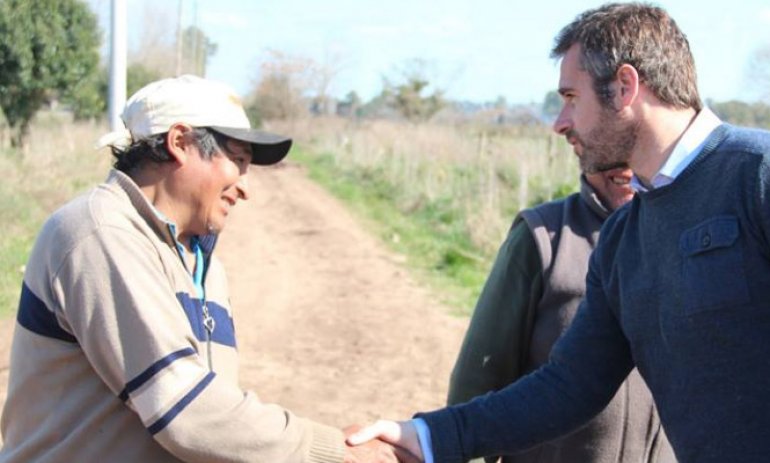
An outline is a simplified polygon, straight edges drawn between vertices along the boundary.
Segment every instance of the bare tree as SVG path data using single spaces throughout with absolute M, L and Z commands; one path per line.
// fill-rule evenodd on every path
M 138 43 L 129 51 L 128 64 L 137 64 L 162 78 L 176 75 L 175 61 L 176 53 L 176 38 L 175 29 L 169 26 L 166 18 L 177 18 L 176 12 L 171 9 L 171 3 L 149 2 L 144 5 L 141 24 L 142 29 Z
M 162 77 L 167 77 L 183 74 L 195 74 L 201 76 L 205 76 L 207 60 L 217 52 L 217 44 L 212 42 L 202 29 L 194 25 L 183 27 L 180 23 L 176 29 L 170 27 L 167 18 L 176 18 L 181 21 L 181 12 L 173 11 L 170 3 L 154 2 L 156 3 L 146 3 L 142 15 L 140 41 L 129 53 L 129 63 L 145 69 L 148 73 Z
M 312 90 L 315 86 L 314 79 L 316 64 L 313 60 L 304 57 L 292 55 L 276 50 L 268 50 L 261 61 L 255 87 L 252 93 L 247 99 L 247 109 L 255 122 L 265 119 L 295 119 L 308 114 L 308 101 Z
M 291 54 L 276 50 L 266 50 L 262 57 L 253 90 L 247 99 L 247 111 L 255 124 L 264 119 L 294 119 L 305 116 L 312 110 L 314 114 L 333 114 L 335 110 L 334 100 L 331 94 L 334 81 L 345 65 L 339 54 L 328 53 L 322 63 L 304 56 Z
M 331 89 L 336 78 L 346 65 L 345 61 L 340 53 L 327 51 L 322 63 L 314 63 L 310 70 L 310 79 L 313 91 L 314 111 L 318 114 L 331 114 L 335 112 L 335 108 L 332 104 Z

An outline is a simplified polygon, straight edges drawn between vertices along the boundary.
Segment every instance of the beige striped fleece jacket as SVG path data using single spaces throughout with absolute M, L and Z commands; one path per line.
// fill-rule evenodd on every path
M 211 255 L 216 239 L 213 235 L 200 239 L 207 265 L 204 284 L 207 301 L 202 301 L 179 253 L 170 224 L 161 219 L 133 181 L 121 172 L 112 171 L 105 183 L 62 207 L 47 220 L 36 242 L 25 273 L 12 349 L 8 395 L 0 424 L 3 440 L 0 462 L 279 462 L 335 463 L 343 461 L 344 439 L 339 430 L 300 418 L 280 406 L 261 402 L 256 395 L 239 389 L 236 341 L 225 276 L 221 264 Z M 204 304 L 215 323 L 208 351 L 209 335 L 203 324 Z

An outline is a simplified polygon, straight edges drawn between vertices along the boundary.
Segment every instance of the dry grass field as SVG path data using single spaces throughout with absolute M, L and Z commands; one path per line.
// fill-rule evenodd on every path
M 264 129 L 291 135 L 297 143 L 289 159 L 319 165 L 327 178 L 346 178 L 350 190 L 341 194 L 361 199 L 365 212 L 380 211 L 380 202 L 388 205 L 388 212 L 376 214 L 374 227 L 386 242 L 408 245 L 397 249 L 413 267 L 426 267 L 431 272 L 452 277 L 439 285 L 460 285 L 464 294 L 456 304 L 466 313 L 481 285 L 491 259 L 515 215 L 521 208 L 567 194 L 577 187 L 577 163 L 568 146 L 545 127 L 490 126 L 423 124 L 382 120 L 359 120 L 317 117 L 268 123 Z M 49 213 L 72 196 L 103 179 L 110 166 L 111 157 L 107 149 L 95 150 L 94 141 L 108 129 L 99 123 L 74 123 L 60 116 L 43 113 L 32 127 L 29 143 L 23 150 L 13 150 L 0 143 L 0 167 L 4 173 L 0 189 L 0 216 L 9 231 L 0 237 L 0 313 L 11 313 L 15 308 L 23 266 L 37 230 Z M 398 222 L 408 223 L 392 230 L 387 227 Z
M 354 120 L 338 118 L 313 118 L 297 121 L 270 123 L 270 130 L 291 134 L 314 155 L 327 155 L 333 158 L 336 168 L 344 171 L 352 169 L 379 176 L 399 191 L 398 197 L 394 199 L 402 212 L 408 213 L 432 203 L 448 203 L 453 210 L 462 215 L 466 230 L 475 246 L 488 251 L 495 250 L 516 212 L 522 208 L 565 194 L 577 188 L 578 166 L 570 147 L 547 127 L 491 126 L 422 124 L 382 120 Z
M 73 123 L 55 116 L 43 114 L 32 127 L 28 144 L 23 150 L 14 150 L 7 146 L 7 137 L 3 137 L 3 143 L 0 147 L 0 169 L 3 173 L 0 185 L 0 218 L 6 230 L 0 236 L 0 315 L 12 313 L 16 308 L 23 268 L 37 231 L 48 214 L 67 200 L 105 177 L 110 165 L 110 155 L 108 151 L 94 149 L 95 140 L 107 129 L 105 125 L 92 123 Z

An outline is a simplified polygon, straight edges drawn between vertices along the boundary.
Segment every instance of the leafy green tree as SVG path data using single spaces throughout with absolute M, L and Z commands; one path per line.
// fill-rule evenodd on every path
M 36 112 L 49 100 L 58 97 L 66 100 L 85 88 L 98 71 L 100 36 L 95 15 L 84 2 L 77 0 L 0 0 L 0 103 L 9 125 L 15 132 L 12 141 L 14 145 L 21 145 L 28 134 L 29 124 Z
M 92 119 L 99 118 L 105 115 L 108 90 L 108 77 L 106 69 L 102 68 L 99 71 L 91 74 L 81 81 L 72 86 L 62 97 L 62 102 L 72 110 L 73 115 L 76 120 Z
M 394 84 L 386 79 L 384 84 L 383 95 L 394 109 L 407 119 L 414 122 L 428 120 L 446 105 L 443 90 L 434 88 L 427 77 L 426 63 L 419 59 L 408 62 L 401 72 L 401 83 Z
M 143 87 L 152 82 L 161 79 L 161 74 L 157 71 L 146 67 L 138 63 L 133 63 L 128 66 L 126 78 L 127 92 L 127 96 L 130 96 Z
M 106 114 L 109 88 L 108 79 L 108 71 L 103 66 L 99 71 L 72 89 L 63 101 L 72 111 L 75 119 L 92 119 L 101 117 Z M 128 65 L 126 72 L 126 80 L 127 96 L 130 96 L 149 83 L 161 78 L 161 74 L 138 63 L 133 63 Z

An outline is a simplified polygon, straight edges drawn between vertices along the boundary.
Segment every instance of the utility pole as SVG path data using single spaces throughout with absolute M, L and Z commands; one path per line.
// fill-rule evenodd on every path
M 120 116 L 126 101 L 127 36 L 126 19 L 126 5 L 125 0 L 111 0 L 111 38 L 109 84 L 108 111 L 110 127 L 112 131 L 124 128 Z

